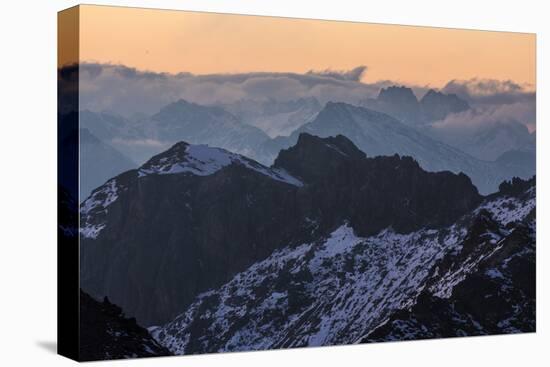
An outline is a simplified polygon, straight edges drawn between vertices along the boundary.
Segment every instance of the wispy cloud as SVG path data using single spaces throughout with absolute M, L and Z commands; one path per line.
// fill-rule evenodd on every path
M 328 77 L 341 80 L 353 81 L 360 82 L 362 77 L 367 71 L 367 66 L 363 65 L 356 67 L 351 70 L 338 70 L 326 69 L 321 71 L 317 71 L 311 70 L 306 74 L 310 75 L 315 75 Z
M 171 74 L 142 71 L 121 65 L 85 63 L 80 66 L 80 95 L 81 108 L 96 111 L 110 111 L 129 116 L 138 113 L 154 114 L 162 107 L 181 98 L 195 103 L 206 104 L 230 103 L 244 99 L 275 99 L 284 101 L 305 97 L 315 97 L 322 103 L 333 101 L 358 104 L 368 98 L 376 97 L 380 89 L 397 83 L 387 80 L 374 83 L 362 83 L 361 79 L 367 70 L 367 66 L 359 66 L 350 70 L 332 70 L 310 71 L 304 74 L 272 72 L 257 72 L 234 74 L 195 75 L 188 73 Z M 487 79 L 476 78 L 468 80 L 451 80 L 441 90 L 445 93 L 454 93 L 466 100 L 474 107 L 473 111 L 448 116 L 445 120 L 437 123 L 439 129 L 453 129 L 457 126 L 465 127 L 514 120 L 535 130 L 535 93 L 532 86 L 518 84 L 512 81 L 502 81 Z M 428 89 L 424 86 L 410 86 L 419 97 Z M 67 73 L 68 78 L 73 74 Z
M 187 73 L 172 74 L 145 72 L 119 65 L 86 63 L 81 65 L 80 76 L 81 103 L 83 108 L 98 111 L 112 111 L 126 115 L 137 113 L 154 113 L 161 107 L 180 98 L 197 103 L 204 104 L 229 103 L 243 99 L 267 99 L 290 100 L 302 97 L 317 97 L 322 104 L 328 101 L 339 101 L 351 103 L 358 103 L 366 98 L 377 96 L 380 87 L 387 85 L 387 82 L 366 84 L 359 81 L 366 70 L 366 66 L 360 66 L 348 71 L 311 71 L 305 74 L 260 72 L 237 74 L 223 74 L 195 75 Z
M 444 93 L 453 93 L 464 99 L 474 104 L 491 104 L 495 105 L 504 104 L 514 104 L 520 102 L 531 102 L 535 100 L 535 93 L 532 86 L 527 84 L 519 84 L 509 80 L 502 81 L 490 79 L 473 78 L 468 80 L 450 80 L 442 90 Z

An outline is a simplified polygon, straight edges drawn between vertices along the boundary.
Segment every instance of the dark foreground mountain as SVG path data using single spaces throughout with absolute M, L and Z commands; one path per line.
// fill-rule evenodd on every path
M 203 292 L 173 321 L 152 330 L 153 336 L 175 354 L 187 354 L 346 344 L 365 342 L 456 336 L 527 332 L 535 331 L 535 189 L 533 181 L 518 180 L 502 185 L 499 193 L 486 198 L 481 204 L 448 227 L 437 229 L 421 228 L 405 234 L 398 233 L 390 227 L 374 235 L 359 237 L 355 226 L 345 220 L 328 235 L 313 241 L 277 249 L 266 259 L 251 266 L 220 287 Z
M 169 351 L 153 339 L 147 330 L 137 324 L 134 318 L 125 318 L 121 308 L 111 303 L 106 298 L 101 302 L 97 301 L 81 290 L 80 295 L 80 336 L 79 359 L 83 361 L 106 360 L 129 358 L 136 358 L 172 355 Z
M 410 157 L 395 156 L 368 158 L 348 139 L 342 136 L 322 138 L 302 133 L 294 147 L 281 152 L 272 167 L 266 167 L 250 159 L 218 148 L 180 143 L 154 157 L 138 169 L 119 175 L 97 189 L 81 206 L 81 286 L 96 297 L 107 296 L 144 326 L 159 325 L 170 321 L 192 303 L 200 293 L 222 286 L 240 272 L 267 258 L 277 250 L 321 240 L 346 225 L 358 236 L 372 236 L 389 227 L 397 235 L 423 229 L 427 231 L 448 226 L 477 206 L 482 199 L 466 175 L 447 172 L 430 173 L 425 171 Z
M 500 183 L 505 180 L 517 176 L 528 178 L 532 176 L 534 171 L 524 176 L 525 171 L 514 166 L 504 168 L 498 163 L 479 160 L 461 151 L 446 144 L 431 138 L 412 127 L 407 126 L 389 115 L 372 110 L 343 103 L 335 103 L 329 102 L 314 120 L 302 126 L 288 137 L 279 137 L 265 142 L 253 157 L 264 163 L 272 163 L 277 156 L 280 150 L 285 149 L 295 144 L 300 134 L 306 133 L 322 137 L 341 135 L 348 137 L 355 145 L 369 156 L 386 156 L 396 154 L 403 156 L 410 156 L 417 160 L 423 169 L 434 172 L 441 171 L 462 172 L 469 176 L 482 194 L 487 194 L 497 191 Z

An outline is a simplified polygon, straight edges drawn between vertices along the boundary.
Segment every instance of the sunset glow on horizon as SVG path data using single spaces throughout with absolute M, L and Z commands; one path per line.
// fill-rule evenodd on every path
M 536 39 L 535 34 L 481 31 L 314 20 L 242 15 L 232 15 L 196 12 L 84 5 L 80 12 L 80 61 L 120 64 L 142 70 L 173 73 L 188 72 L 195 74 L 242 73 L 259 71 L 304 73 L 311 70 L 349 70 L 363 64 L 368 68 L 362 79 L 363 83 L 387 80 L 407 84 L 437 87 L 443 87 L 449 80 L 479 78 L 510 80 L 535 90 Z

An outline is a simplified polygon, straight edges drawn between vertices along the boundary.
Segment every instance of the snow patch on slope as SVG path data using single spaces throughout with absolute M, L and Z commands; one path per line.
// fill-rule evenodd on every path
M 114 203 L 118 198 L 120 189 L 117 183 L 116 179 L 112 179 L 99 188 L 93 191 L 91 195 L 80 206 L 81 225 L 79 231 L 82 238 L 95 239 L 106 226 L 104 219 L 108 211 L 108 207 Z
M 536 202 L 533 191 L 531 197 L 527 200 L 523 200 L 513 197 L 504 197 L 489 201 L 480 206 L 477 212 L 483 209 L 488 211 L 492 214 L 493 218 L 502 224 L 506 225 L 512 222 L 523 220 L 536 206 Z
M 422 230 L 405 235 L 396 233 L 389 229 L 375 236 L 364 238 L 358 237 L 347 223 L 331 233 L 325 240 L 276 251 L 267 259 L 253 265 L 218 290 L 201 294 L 185 313 L 166 325 L 153 331 L 153 337 L 176 354 L 195 353 L 195 349 L 187 350 L 190 340 L 190 330 L 197 318 L 207 326 L 201 337 L 192 343 L 202 351 L 234 351 L 296 346 L 337 344 L 357 340 L 368 328 L 378 324 L 393 311 L 406 306 L 420 291 L 431 265 L 444 254 L 443 249 L 455 244 L 461 235 L 452 230 L 445 236 L 438 236 L 436 231 Z M 286 279 L 285 288 L 279 289 L 277 285 L 280 279 Z
M 479 251 L 471 251 L 468 257 L 462 260 L 460 267 L 449 269 L 445 274 L 441 274 L 437 282 L 430 287 L 430 290 L 434 296 L 441 298 L 448 298 L 452 296 L 452 292 L 455 286 L 460 283 L 470 274 L 477 269 L 479 264 L 484 260 L 491 257 L 502 248 L 502 242 L 509 233 L 506 227 L 510 223 L 524 221 L 536 204 L 534 192 L 528 192 L 529 197 L 523 200 L 515 197 L 501 197 L 484 202 L 474 211 L 474 215 L 479 215 L 482 210 L 488 211 L 493 219 L 499 224 L 499 228 L 493 231 L 489 230 L 479 237 L 483 239 L 483 243 L 491 245 L 490 250 Z

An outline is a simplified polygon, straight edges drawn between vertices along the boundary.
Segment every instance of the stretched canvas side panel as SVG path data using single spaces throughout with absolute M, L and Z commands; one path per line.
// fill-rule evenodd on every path
M 79 174 L 79 146 L 78 111 L 79 93 L 78 86 L 79 66 L 78 62 L 79 52 L 79 7 L 74 7 L 58 13 L 58 248 L 57 252 L 58 268 L 58 353 L 72 359 L 79 359 L 79 256 L 78 230 Z

